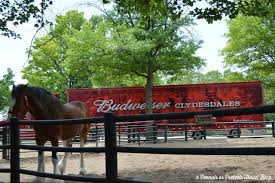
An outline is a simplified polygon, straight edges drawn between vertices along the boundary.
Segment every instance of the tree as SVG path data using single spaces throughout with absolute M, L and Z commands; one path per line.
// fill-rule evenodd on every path
M 204 73 L 204 74 L 199 71 L 195 71 L 197 70 L 193 71 L 188 71 L 183 73 L 179 73 L 170 78 L 165 82 L 168 84 L 194 84 L 213 83 L 219 83 L 224 82 L 225 79 L 224 78 L 223 73 L 219 72 L 220 71 L 215 70 Z
M 233 18 L 240 12 L 246 15 L 259 16 L 266 16 L 270 14 L 274 8 L 274 0 L 235 0 L 237 1 L 225 0 L 222 1 L 218 0 L 208 0 L 202 1 L 207 5 L 203 8 L 200 4 L 202 0 L 171 0 L 169 4 L 168 10 L 170 14 L 172 14 L 175 19 L 180 17 L 184 13 L 188 11 L 190 15 L 194 16 L 195 18 L 202 19 L 206 19 L 210 23 L 216 20 L 220 20 L 223 15 Z M 39 0 L 39 5 L 33 0 L 24 0 L 18 1 L 2 0 L 0 3 L 0 13 L 1 17 L 0 24 L 0 34 L 5 36 L 12 37 L 16 38 L 21 36 L 19 34 L 12 30 L 10 25 L 14 25 L 16 26 L 28 22 L 32 17 L 38 22 L 34 25 L 37 27 L 43 27 L 46 23 L 50 23 L 49 21 L 45 20 L 44 15 L 47 8 L 55 1 L 49 0 Z M 133 7 L 142 14 L 146 16 L 156 10 L 165 15 L 167 8 L 164 4 L 169 1 L 157 0 L 142 0 L 138 1 L 130 0 L 102 0 L 103 3 L 110 3 L 111 1 L 118 5 L 120 8 Z
M 33 47 L 31 51 L 31 58 L 27 67 L 23 71 L 23 78 L 27 79 L 30 84 L 37 85 L 48 89 L 54 92 L 59 92 L 64 100 L 66 98 L 65 89 L 73 87 L 91 87 L 92 85 L 89 79 L 92 73 L 89 66 L 90 62 L 87 58 L 87 51 L 85 45 L 82 47 L 76 43 L 78 32 L 86 27 L 89 22 L 83 17 L 83 13 L 79 13 L 76 11 L 71 11 L 62 16 L 58 16 L 56 19 L 56 24 L 47 35 L 36 39 Z M 80 51 L 80 49 L 86 49 L 84 50 Z
M 111 68 L 110 72 L 122 77 L 125 75 L 134 75 L 134 76 L 145 79 L 145 110 L 147 114 L 153 113 L 153 86 L 156 80 L 155 79 L 161 76 L 168 76 L 186 70 L 192 70 L 197 67 L 200 68 L 203 64 L 203 60 L 196 56 L 195 55 L 196 50 L 199 48 L 200 42 L 191 38 L 191 36 L 186 35 L 186 28 L 192 24 L 192 19 L 187 16 L 176 19 L 174 19 L 168 10 L 166 15 L 162 14 L 157 11 L 152 11 L 149 16 L 144 16 L 133 7 L 129 7 L 125 8 L 117 7 L 116 11 L 113 12 L 111 20 L 112 29 L 108 29 L 108 47 L 107 55 L 112 58 L 103 60 L 100 64 L 100 68 Z M 152 140 L 152 123 L 147 123 L 147 139 Z M 169 9 L 168 8 L 168 4 L 164 5 Z
M 173 74 L 183 69 L 189 69 L 195 66 L 200 67 L 203 61 L 193 55 L 198 47 L 199 43 L 194 41 L 183 35 L 179 28 L 192 22 L 191 18 L 186 18 L 174 21 L 166 20 L 165 17 L 155 22 L 154 31 L 148 32 L 145 28 L 145 24 L 138 20 L 132 24 L 123 23 L 127 19 L 122 15 L 112 13 L 112 22 L 109 18 L 102 16 L 94 16 L 88 21 L 83 18 L 83 14 L 74 11 L 70 11 L 64 16 L 59 16 L 56 24 L 47 35 L 36 40 L 31 54 L 32 58 L 27 68 L 24 69 L 24 78 L 28 79 L 30 83 L 42 86 L 57 92 L 63 91 L 68 87 L 114 86 L 139 85 L 145 85 L 150 76 L 150 87 L 152 87 L 154 73 L 155 81 L 160 81 L 159 79 L 161 74 Z M 148 59 L 153 62 L 154 68 L 149 76 L 148 71 Z M 139 17 L 132 12 L 132 16 Z M 138 27 L 143 25 L 143 28 Z
M 102 87 L 135 85 L 137 84 L 141 85 L 145 82 L 140 79 L 126 74 L 123 78 L 115 73 L 111 74 L 110 68 L 103 67 L 101 68 L 97 65 L 105 60 L 109 61 L 113 59 L 111 54 L 106 54 L 107 50 L 106 46 L 108 45 L 106 35 L 107 27 L 110 26 L 102 16 L 94 16 L 89 20 L 85 19 L 82 13 L 75 11 L 69 11 L 63 16 L 58 16 L 56 19 L 56 25 L 52 27 L 48 34 L 35 40 L 33 48 L 31 50 L 31 57 L 28 66 L 23 69 L 23 78 L 27 79 L 30 84 L 37 85 L 49 89 L 50 91 L 60 93 L 63 100 L 66 99 L 66 88 L 93 87 Z M 109 49 L 108 53 L 112 53 Z
M 183 13 L 184 15 L 187 11 L 189 15 L 191 15 L 198 19 L 204 19 L 211 23 L 217 20 L 221 20 L 223 16 L 229 16 L 229 18 L 234 18 L 240 13 L 247 15 L 254 16 L 258 16 L 262 17 L 269 16 L 272 12 L 275 4 L 273 0 L 234 0 L 236 1 L 226 0 L 221 1 L 219 0 L 204 0 L 206 1 L 198 0 L 173 0 L 169 1 L 157 0 L 142 0 L 138 1 L 130 0 L 103 0 L 103 2 L 108 3 L 112 1 L 118 5 L 120 9 L 133 8 L 144 16 L 150 16 L 151 12 L 157 11 L 164 16 L 168 12 L 175 18 L 179 18 Z M 165 4 L 169 3 L 168 10 Z
M 256 68 L 259 70 L 273 70 L 275 66 L 275 62 L 274 39 L 275 34 L 274 30 L 275 26 L 273 17 L 268 18 L 250 17 L 239 15 L 236 19 L 232 20 L 228 23 L 229 27 L 229 31 L 227 35 L 229 39 L 227 44 L 222 53 L 225 57 L 226 63 L 230 65 L 236 65 L 237 67 L 248 68 Z
M 253 80 L 252 78 L 248 78 L 244 73 L 230 70 L 231 69 L 228 69 L 224 71 L 224 81 L 227 82 L 240 82 Z
M 8 68 L 7 71 L 7 75 L 6 73 L 0 81 L 0 114 L 4 116 L 6 116 L 8 107 L 9 106 L 10 98 L 10 94 L 9 87 L 14 83 L 13 79 L 14 75 L 11 69 Z
M 12 25 L 16 26 L 27 22 L 32 18 L 36 18 L 36 22 L 35 27 L 43 27 L 45 23 L 49 23 L 44 19 L 44 11 L 52 4 L 52 0 L 41 0 L 40 4 L 38 5 L 36 4 L 34 0 L 25 0 L 15 1 L 5 0 L 1 0 L 0 3 L 0 17 L 1 15 L 0 24 L 0 34 L 8 37 L 12 37 L 16 38 L 20 37 L 20 35 L 11 29 Z
M 222 53 L 225 57 L 225 60 L 228 68 L 233 70 L 236 72 L 241 71 L 244 78 L 251 80 L 263 80 L 265 83 L 266 91 L 270 90 L 274 90 L 275 82 L 274 78 L 275 74 L 274 70 L 275 68 L 275 53 L 274 49 L 275 41 L 275 27 L 274 16 L 264 17 L 259 17 L 245 16 L 240 14 L 237 18 L 228 22 L 229 30 L 227 36 L 229 40 L 226 46 L 222 51 Z
M 242 10 L 252 9 L 246 13 L 252 13 L 254 9 L 261 10 L 261 13 L 257 14 L 263 16 L 270 13 L 269 11 L 265 12 L 266 7 L 262 5 L 270 4 L 272 1 L 242 1 L 242 3 L 236 1 L 237 3 L 230 1 L 225 1 L 221 2 L 216 0 L 210 1 L 206 1 L 210 4 L 210 8 L 208 7 L 203 10 L 196 7 L 196 1 L 172 1 L 161 0 L 153 1 L 143 1 L 121 0 L 114 0 L 113 2 L 117 4 L 117 10 L 120 16 L 126 22 L 127 27 L 133 28 L 135 24 L 140 29 L 136 32 L 144 32 L 143 36 L 138 36 L 136 37 L 138 41 L 144 41 L 147 35 L 147 41 L 154 40 L 154 36 L 166 31 L 165 29 L 177 24 L 176 22 L 181 21 L 184 13 L 183 9 L 187 7 L 193 7 L 193 10 L 188 11 L 190 14 L 198 18 L 203 18 L 210 22 L 221 19 L 223 13 L 230 16 L 230 18 L 234 17 L 239 11 L 238 6 L 242 7 Z M 147 57 L 142 58 L 148 63 L 139 65 L 139 68 L 147 68 L 147 72 L 144 76 L 147 78 L 146 91 L 146 108 L 147 113 L 152 113 L 152 92 L 154 69 L 158 67 L 153 64 L 157 64 L 156 59 L 153 54 L 155 50 L 152 49 L 157 48 L 157 54 L 159 49 L 161 50 L 163 45 L 167 45 L 162 43 L 165 39 L 162 40 L 157 38 L 155 42 L 161 44 L 154 44 L 157 46 L 150 47 L 155 43 L 147 42 L 142 42 L 143 48 L 147 46 Z M 177 48 L 177 42 L 168 36 L 158 36 L 164 38 L 169 38 L 166 40 L 173 40 Z M 172 73 L 172 75 L 181 70 L 179 69 L 175 69 L 176 72 Z M 175 64 L 176 68 L 181 68 L 179 65 Z M 162 25 L 157 24 L 162 21 Z M 196 50 L 196 45 L 192 47 Z M 169 70 L 166 74 L 170 74 L 168 72 L 173 70 Z M 123 43 L 124 47 L 127 43 Z M 181 67 L 185 64 L 181 63 Z M 164 63 L 169 63 L 166 60 Z M 145 54 L 146 51 L 142 50 Z M 170 54 L 171 56 L 176 54 Z M 254 12 L 256 16 L 255 10 Z
M 166 16 L 155 11 L 149 16 L 144 16 L 137 11 L 133 7 L 129 8 L 124 8 L 118 7 L 117 14 L 114 14 L 112 19 L 113 23 L 113 28 L 107 32 L 109 32 L 109 48 L 111 52 L 107 53 L 114 59 L 108 60 L 107 58 L 102 67 L 112 68 L 111 72 L 114 72 L 119 75 L 129 74 L 144 78 L 146 83 L 145 89 L 146 97 L 146 113 L 152 113 L 152 90 L 154 79 L 160 75 L 172 75 L 183 70 L 196 68 L 202 66 L 204 62 L 198 57 L 194 55 L 201 42 L 192 39 L 186 35 L 185 29 L 192 24 L 192 19 L 187 16 L 177 19 L 173 19 L 172 15 L 167 12 Z M 165 5 L 168 9 L 168 4 Z

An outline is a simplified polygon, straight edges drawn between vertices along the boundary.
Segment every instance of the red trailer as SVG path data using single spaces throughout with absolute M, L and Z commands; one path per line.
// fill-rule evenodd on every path
M 179 112 L 200 111 L 204 110 L 223 109 L 260 106 L 263 105 L 263 84 L 260 80 L 253 82 L 216 83 L 208 84 L 199 84 L 177 85 L 155 86 L 153 89 L 153 112 L 156 113 Z M 141 114 L 145 113 L 145 89 L 142 87 L 121 87 L 117 88 L 92 88 L 68 89 L 68 101 L 83 101 L 88 105 L 91 116 L 102 116 L 104 112 L 114 112 L 118 115 L 135 114 Z M 185 122 L 189 123 L 188 130 L 194 132 L 193 135 L 199 135 L 204 128 L 211 129 L 229 129 L 229 133 L 232 135 L 236 135 L 236 124 L 230 123 L 236 121 L 241 121 L 240 128 L 259 129 L 265 127 L 264 119 L 262 114 L 257 114 L 253 115 L 228 116 L 212 118 L 211 119 L 212 124 L 204 125 L 198 125 L 198 119 L 203 119 L 204 116 L 193 118 L 195 119 L 160 121 L 159 123 L 180 123 Z M 184 130 L 180 127 L 175 125 L 171 130 Z

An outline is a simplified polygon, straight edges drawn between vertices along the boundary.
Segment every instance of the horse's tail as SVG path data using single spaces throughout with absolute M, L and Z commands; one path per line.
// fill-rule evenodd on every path
M 79 101 L 74 101 L 69 103 L 76 106 L 82 111 L 83 115 L 83 118 L 88 118 L 90 115 L 88 107 L 86 104 L 86 103 Z M 83 124 L 83 126 L 80 134 L 80 138 L 83 139 L 84 139 L 84 143 L 88 142 L 87 141 L 87 136 L 90 130 L 90 128 L 91 124 L 89 123 L 87 124 Z

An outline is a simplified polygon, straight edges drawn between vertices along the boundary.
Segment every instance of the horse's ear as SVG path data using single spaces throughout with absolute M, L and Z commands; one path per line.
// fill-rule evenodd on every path
M 15 85 L 13 83 L 12 89 L 16 88 L 15 87 Z
M 26 89 L 28 86 L 28 82 L 25 86 Z

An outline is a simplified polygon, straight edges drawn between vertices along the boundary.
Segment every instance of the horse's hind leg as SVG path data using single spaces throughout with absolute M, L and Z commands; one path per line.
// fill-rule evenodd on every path
M 61 174 L 65 174 L 67 162 L 67 157 L 68 159 L 69 152 L 65 152 L 64 156 L 61 160 L 60 162 L 59 160 L 58 166 L 60 170 Z M 69 147 L 71 144 L 72 140 L 71 139 L 69 140 L 65 140 L 64 139 L 63 144 L 65 147 Z

